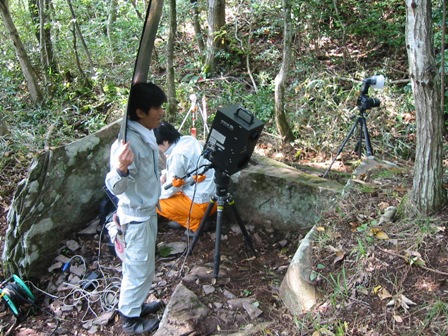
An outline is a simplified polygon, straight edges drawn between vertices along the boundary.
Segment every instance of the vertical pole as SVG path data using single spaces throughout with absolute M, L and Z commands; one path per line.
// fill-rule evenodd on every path
M 221 197 L 218 198 L 217 215 L 216 227 L 215 236 L 215 243 L 214 264 L 214 278 L 215 282 L 217 281 L 219 273 L 221 256 L 220 251 L 221 240 L 222 222 L 223 213 L 224 205 L 224 199 Z
M 148 77 L 150 61 L 156 35 L 162 13 L 163 4 L 163 0 L 150 0 L 148 5 L 145 22 L 143 28 L 134 69 L 131 86 L 134 84 L 141 82 L 146 82 Z M 128 105 L 122 121 L 119 138 L 126 141 L 127 134 L 128 112 L 130 95 L 128 101 Z

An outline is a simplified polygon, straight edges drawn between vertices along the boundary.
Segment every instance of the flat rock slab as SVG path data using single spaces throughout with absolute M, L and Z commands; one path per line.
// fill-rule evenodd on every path
M 194 331 L 198 330 L 200 321 L 208 315 L 209 309 L 204 305 L 200 301 L 196 295 L 182 284 L 179 284 L 174 291 L 168 304 L 165 310 L 158 330 L 153 336 L 168 336 L 189 335 Z
M 252 158 L 257 164 L 252 164 L 233 176 L 231 190 L 238 211 L 244 221 L 265 225 L 271 225 L 277 229 L 303 229 L 305 233 L 318 221 L 323 211 L 329 208 L 335 196 L 341 193 L 343 186 L 337 182 L 302 172 L 292 167 L 269 158 L 253 154 Z

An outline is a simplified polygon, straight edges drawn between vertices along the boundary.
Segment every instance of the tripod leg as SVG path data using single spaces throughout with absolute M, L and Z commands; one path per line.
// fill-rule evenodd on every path
M 204 113 L 198 102 L 196 103 L 197 107 L 197 111 L 198 110 L 200 115 L 201 115 L 203 126 L 203 133 L 204 139 L 206 135 L 208 130 L 207 121 L 207 117 Z
M 337 158 L 341 153 L 346 144 L 353 133 L 357 125 L 359 120 L 358 119 L 360 118 L 357 118 L 357 119 L 351 128 L 342 144 L 339 149 L 330 165 L 327 169 L 325 173 L 323 175 L 324 179 L 327 176 L 332 166 L 336 160 Z
M 192 114 L 192 110 L 190 109 L 185 116 L 178 130 L 180 132 L 189 115 L 190 115 L 191 112 Z
M 215 235 L 215 244 L 214 265 L 214 276 L 215 282 L 217 279 L 219 274 L 220 262 L 220 256 L 221 258 L 220 251 L 221 237 L 222 221 L 224 205 L 224 200 L 220 198 L 218 199 L 217 214 L 216 228 Z
M 373 150 L 371 144 L 370 138 L 367 127 L 366 121 L 364 117 L 362 117 L 362 129 L 364 133 L 364 137 L 366 144 L 366 150 L 367 156 L 372 156 L 373 154 Z
M 363 128 L 362 117 L 359 117 L 356 122 L 360 124 L 359 131 L 359 136 L 358 141 L 355 147 L 355 148 L 354 152 L 358 154 L 358 158 L 361 159 L 362 153 L 363 134 Z
M 193 241 L 189 248 L 188 253 L 188 255 L 191 255 L 194 248 L 203 230 L 205 225 L 210 218 L 210 214 L 213 207 L 216 202 L 216 198 L 213 196 L 210 201 L 205 212 L 204 216 L 201 221 L 200 225 L 197 231 L 195 232 Z
M 242 232 L 246 245 L 250 248 L 252 252 L 254 257 L 256 257 L 256 252 L 253 246 L 252 241 L 247 231 L 239 214 L 236 208 L 234 199 L 230 196 L 228 198 L 228 203 L 231 208 L 233 213 Z

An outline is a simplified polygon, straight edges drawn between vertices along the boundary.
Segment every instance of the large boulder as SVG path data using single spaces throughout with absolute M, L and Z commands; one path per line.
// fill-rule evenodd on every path
M 232 178 L 235 203 L 243 220 L 248 222 L 266 225 L 272 225 L 273 228 L 283 230 L 294 230 L 301 229 L 305 234 L 318 221 L 323 211 L 329 208 L 336 195 L 341 193 L 343 186 L 337 182 L 306 173 L 285 164 L 266 157 L 254 154 L 251 161 L 256 164 L 251 164 L 245 169 L 236 174 Z
M 74 142 L 64 147 L 53 148 L 43 153 L 34 160 L 29 169 L 28 177 L 20 182 L 15 193 L 13 202 L 7 217 L 8 226 L 3 254 L 3 259 L 8 270 L 12 273 L 27 277 L 38 277 L 46 272 L 56 254 L 61 242 L 69 238 L 76 232 L 83 228 L 98 215 L 100 202 L 106 196 L 103 189 L 104 179 L 109 167 L 109 157 L 110 145 L 116 139 L 121 123 L 116 122 L 96 133 Z

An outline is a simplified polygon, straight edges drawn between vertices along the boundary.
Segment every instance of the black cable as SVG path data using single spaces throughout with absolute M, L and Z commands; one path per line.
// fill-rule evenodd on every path
M 33 302 L 35 301 L 28 297 L 28 295 L 22 287 L 15 283 L 14 283 L 7 285 L 8 290 L 10 289 L 12 290 L 14 294 L 10 297 L 19 305 L 26 303 L 35 303 Z
M 6 302 L 8 306 L 16 317 L 19 317 L 21 313 L 20 306 L 26 303 L 34 304 L 34 301 L 22 287 L 15 283 L 10 283 L 0 290 L 2 290 L 1 296 Z

